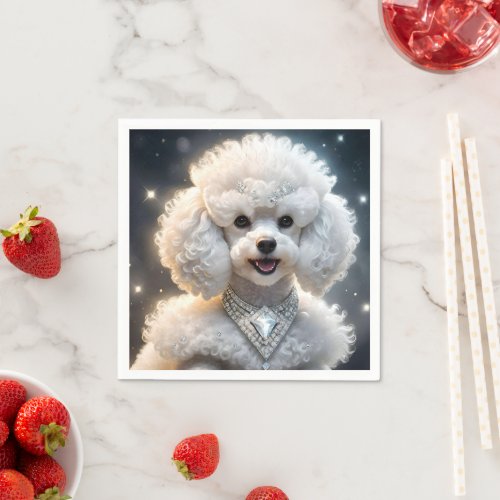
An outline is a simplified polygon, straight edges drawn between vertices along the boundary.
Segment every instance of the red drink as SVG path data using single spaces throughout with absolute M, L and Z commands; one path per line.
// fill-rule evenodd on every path
M 478 63 L 494 52 L 500 40 L 500 0 L 382 0 L 382 14 L 386 30 L 391 40 L 403 55 L 419 66 L 431 70 L 447 72 L 459 70 Z

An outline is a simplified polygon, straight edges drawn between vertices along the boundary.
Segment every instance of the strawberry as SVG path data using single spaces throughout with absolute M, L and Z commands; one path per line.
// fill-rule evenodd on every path
M 55 488 L 59 491 L 63 492 L 66 486 L 66 475 L 64 470 L 58 462 L 48 455 L 40 456 L 34 456 L 26 453 L 22 453 L 18 461 L 17 470 L 26 476 L 30 480 L 34 487 L 35 491 L 35 495 L 39 495 Z
M 34 496 L 34 488 L 28 479 L 20 473 L 14 470 L 8 469 L 0 470 L 0 500 L 33 500 Z
M 16 381 L 12 380 L 0 380 L 0 420 L 9 425 L 13 422 L 19 409 L 26 400 L 26 390 L 23 385 Z
M 197 480 L 206 478 L 214 473 L 219 463 L 219 445 L 217 437 L 213 434 L 204 434 L 196 436 L 189 437 L 180 442 L 175 448 L 172 459 L 178 470 L 187 480 Z
M 262 486 L 254 489 L 250 492 L 246 498 L 246 500 L 289 500 L 287 495 L 280 489 L 276 487 L 270 486 Z
M 3 249 L 6 257 L 14 266 L 27 273 L 39 278 L 50 278 L 55 276 L 60 272 L 61 262 L 60 244 L 56 228 L 49 219 L 42 217 L 37 217 L 38 208 L 29 206 L 17 223 L 7 230 L 0 230 L 1 234 L 5 237 L 3 244 Z
M 14 434 L 21 447 L 25 450 L 34 455 L 42 455 L 46 454 L 52 456 L 59 446 L 64 446 L 70 427 L 70 417 L 69 413 L 63 404 L 55 398 L 47 396 L 40 396 L 28 400 L 20 409 L 17 416 L 14 427 Z
M 0 449 L 0 470 L 6 469 L 10 469 L 14 468 L 16 464 L 17 454 L 17 447 L 15 439 L 11 436 Z
M 2 447 L 5 443 L 6 442 L 10 432 L 9 427 L 5 422 L 1 421 L 0 422 L 0 447 Z

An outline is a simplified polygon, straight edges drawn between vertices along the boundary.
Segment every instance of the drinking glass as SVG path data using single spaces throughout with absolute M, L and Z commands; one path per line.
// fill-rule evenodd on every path
M 385 32 L 393 47 L 407 60 L 419 67 L 431 71 L 445 73 L 454 72 L 479 65 L 497 53 L 500 39 L 500 0 L 379 0 L 382 23 Z

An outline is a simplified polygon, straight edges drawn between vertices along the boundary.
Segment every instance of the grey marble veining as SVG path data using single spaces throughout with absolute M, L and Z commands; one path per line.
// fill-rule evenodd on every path
M 403 62 L 386 42 L 379 25 L 376 2 L 317 0 L 255 0 L 251 2 L 224 0 L 112 0 L 3 2 L 0 8 L 0 121 L 0 225 L 8 225 L 28 203 L 41 203 L 44 214 L 58 223 L 64 259 L 61 276 L 49 281 L 31 280 L 0 259 L 0 367 L 26 372 L 47 382 L 68 401 L 80 424 L 85 442 L 86 464 L 78 500 L 114 500 L 130 498 L 200 500 L 240 500 L 255 484 L 278 484 L 295 500 L 397 500 L 446 500 L 452 498 L 451 460 L 440 213 L 439 160 L 447 151 L 445 114 L 454 110 L 461 114 L 463 133 L 477 136 L 496 295 L 498 301 L 500 277 L 500 199 L 496 190 L 500 183 L 500 79 L 497 60 L 475 70 L 448 77 L 425 73 Z M 382 383 L 257 383 L 117 382 L 116 377 L 116 289 L 117 119 L 126 117 L 193 117 L 382 118 L 383 124 L 382 189 Z M 468 487 L 471 500 L 493 500 L 500 494 L 500 442 L 489 452 L 481 452 L 475 414 L 471 368 L 466 366 L 464 386 Z M 215 431 L 221 438 L 223 459 L 216 475 L 205 481 L 186 483 L 168 462 L 172 447 L 182 436 L 206 431 Z M 272 417 L 272 424 L 249 417 L 263 411 Z M 467 338 L 462 345 L 467 356 Z

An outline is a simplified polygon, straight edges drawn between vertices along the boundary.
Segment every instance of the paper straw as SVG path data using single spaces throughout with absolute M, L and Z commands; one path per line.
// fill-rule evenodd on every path
M 460 496 L 465 494 L 464 440 L 463 433 L 462 398 L 459 336 L 457 287 L 455 241 L 453 190 L 452 169 L 450 160 L 442 160 L 441 165 L 442 195 L 443 215 L 444 249 L 446 284 L 448 334 L 451 419 L 454 487 L 455 495 Z
M 453 170 L 453 174 L 462 260 L 465 286 L 470 338 L 472 354 L 477 407 L 482 449 L 488 449 L 492 448 L 491 430 L 489 416 L 489 412 L 481 336 L 476 293 L 476 286 L 473 259 L 465 181 L 463 159 L 460 138 L 460 132 L 457 114 L 448 114 L 448 128 Z
M 483 203 L 478 164 L 476 142 L 474 138 L 467 138 L 465 142 L 465 146 L 473 215 L 478 258 L 481 280 L 486 324 L 490 354 L 491 367 L 495 399 L 498 430 L 500 436 L 500 345 L 493 287 L 484 213 Z

